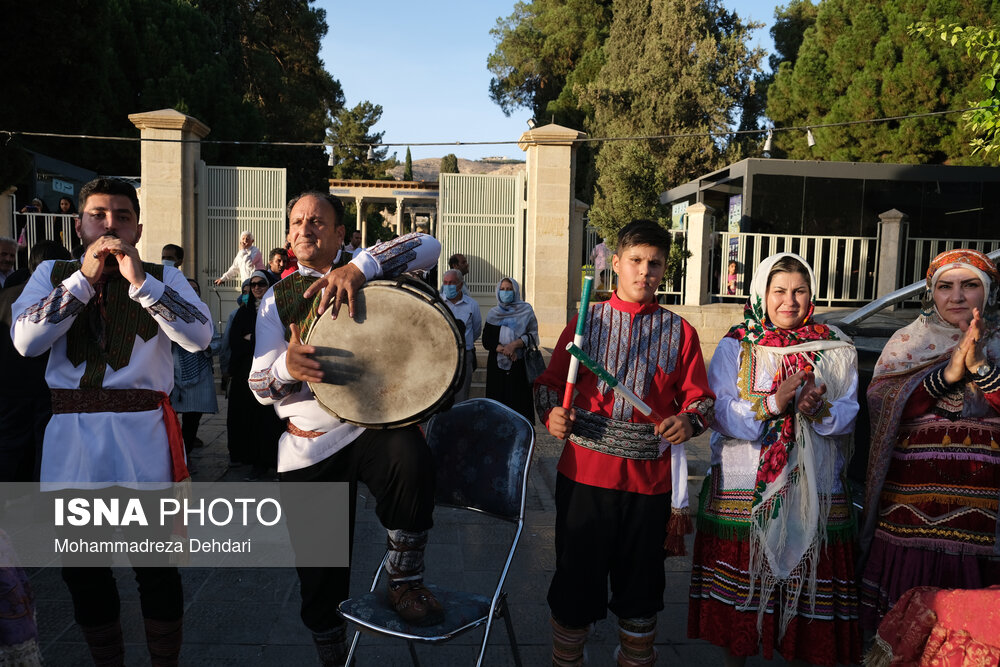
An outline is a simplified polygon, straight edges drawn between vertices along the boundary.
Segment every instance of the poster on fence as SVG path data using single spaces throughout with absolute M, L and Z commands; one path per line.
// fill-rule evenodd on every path
M 728 229 L 729 233 L 740 233 L 740 225 L 742 218 L 742 195 L 734 195 L 729 198 L 728 225 Z

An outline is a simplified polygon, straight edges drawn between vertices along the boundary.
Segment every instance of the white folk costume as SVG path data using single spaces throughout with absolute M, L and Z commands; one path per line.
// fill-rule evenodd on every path
M 672 465 L 672 455 L 683 450 L 683 445 L 672 446 L 654 432 L 655 425 L 590 371 L 580 367 L 573 406 L 577 416 L 559 461 L 556 491 L 556 570 L 547 596 L 552 615 L 554 664 L 574 664 L 580 657 L 590 623 L 605 617 L 609 608 L 619 619 L 619 665 L 653 664 L 656 614 L 663 608 L 665 546 L 668 522 L 687 515 L 672 514 L 671 506 L 686 508 L 687 477 L 676 480 L 677 500 L 672 503 L 672 474 L 682 469 Z M 714 396 L 709 388 L 697 333 L 684 319 L 655 303 L 625 302 L 614 293 L 609 301 L 589 307 L 583 350 L 664 418 L 677 415 L 689 420 L 696 436 L 712 423 Z M 565 346 L 574 339 L 576 317 L 561 334 L 547 370 L 535 381 L 535 401 L 540 419 L 546 423 L 553 408 L 561 404 L 570 356 Z M 607 596 L 609 577 L 612 591 L 610 602 Z
M 168 400 L 174 381 L 171 340 L 190 352 L 199 352 L 211 343 L 212 329 L 208 307 L 202 302 L 179 270 L 143 262 L 147 278 L 138 290 L 117 273 L 110 275 L 99 294 L 79 270 L 79 262 L 47 261 L 38 266 L 13 308 L 14 320 L 11 332 L 16 349 L 27 357 L 51 350 L 45 377 L 53 393 L 53 415 L 45 434 L 40 480 L 51 488 L 76 483 L 179 481 L 187 476 L 181 440 L 168 443 L 168 429 L 179 437 L 179 428 Z
M 289 325 L 295 323 L 306 333 L 315 319 L 322 293 L 307 301 L 301 294 L 322 275 L 300 264 L 297 272 L 281 280 L 266 293 L 257 315 L 255 355 L 248 383 L 260 403 L 274 405 L 279 416 L 289 421 L 278 445 L 278 469 L 283 484 L 290 482 L 346 482 L 351 485 L 349 518 L 353 535 L 357 482 L 364 482 L 376 499 L 376 512 L 387 531 L 390 553 L 386 566 L 389 577 L 389 596 L 395 609 L 407 623 L 407 609 L 430 607 L 423 581 L 423 553 L 432 522 L 434 466 L 432 454 L 417 426 L 370 430 L 342 422 L 321 407 L 306 384 L 291 377 L 286 366 Z M 337 612 L 337 604 L 349 596 L 350 568 L 316 568 L 297 568 L 302 599 L 301 618 L 313 634 L 320 656 L 337 653 L 344 647 L 346 625 Z M 349 261 L 364 273 L 366 280 L 429 268 L 437 262 L 441 245 L 432 237 L 414 232 L 360 251 Z M 289 533 L 294 549 L 299 550 L 302 539 L 316 530 L 310 518 L 288 512 Z M 332 268 L 351 257 L 341 251 Z M 292 483 L 284 493 L 296 493 Z M 345 307 L 339 316 L 348 317 Z
M 277 472 L 285 472 L 313 465 L 335 453 L 360 436 L 364 429 L 341 421 L 322 408 L 315 399 L 307 385 L 291 377 L 285 364 L 288 328 L 287 323 L 298 322 L 303 335 L 314 320 L 318 297 L 307 303 L 300 295 L 323 274 L 299 264 L 298 272 L 285 278 L 265 294 L 258 312 L 255 353 L 249 383 L 257 398 L 262 404 L 273 404 L 279 417 L 290 420 L 291 428 L 280 439 Z M 360 251 L 350 262 L 362 270 L 367 280 L 394 276 L 407 271 L 427 269 L 437 261 L 441 246 L 433 237 L 414 233 Z M 296 435 L 297 432 L 319 433 L 314 437 Z
M 47 261 L 38 266 L 13 308 L 12 336 L 16 349 L 27 357 L 50 351 L 45 377 L 52 393 L 53 415 L 46 428 L 41 469 L 42 488 L 51 490 L 91 485 L 102 486 L 178 482 L 188 477 L 180 425 L 168 399 L 174 382 L 171 341 L 194 353 L 208 346 L 213 335 L 209 311 L 178 269 L 143 262 L 147 279 L 136 289 L 117 272 L 105 276 L 94 286 L 82 275 L 79 262 Z M 72 595 L 75 617 L 96 661 L 125 659 L 117 587 L 111 567 L 63 567 L 62 576 Z M 149 651 L 168 663 L 179 654 L 182 638 L 183 592 L 177 567 L 136 567 L 135 572 Z
M 814 664 L 852 663 L 861 660 L 857 593 L 853 576 L 853 552 L 856 530 L 844 474 L 851 452 L 854 423 L 858 412 L 856 351 L 848 338 L 836 328 L 811 323 L 813 305 L 801 328 L 782 330 L 768 321 L 765 308 L 768 277 L 774 264 L 786 256 L 798 260 L 809 272 L 810 294 L 815 294 L 816 281 L 807 263 L 796 255 L 781 253 L 765 259 L 754 274 L 744 320 L 720 341 L 709 367 L 709 382 L 717 397 L 716 419 L 711 440 L 712 467 L 701 494 L 689 606 L 688 635 L 718 644 L 737 656 L 756 655 L 760 645 L 767 660 L 777 648 L 787 660 L 801 659 Z M 812 370 L 816 385 L 827 384 L 824 403 L 815 414 L 807 416 L 794 410 L 795 400 L 782 412 L 777 411 L 775 393 L 782 380 L 800 370 Z

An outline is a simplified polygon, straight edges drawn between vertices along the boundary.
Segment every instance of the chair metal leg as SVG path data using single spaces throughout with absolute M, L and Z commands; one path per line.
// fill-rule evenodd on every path
M 420 664 L 416 653 L 415 646 L 414 642 L 408 640 L 407 642 L 412 661 L 415 667 L 419 667 Z
M 356 630 L 352 641 L 345 665 L 345 667 L 350 667 L 353 663 L 353 661 L 356 649 L 359 642 L 360 635 L 360 631 Z
M 493 622 L 497 617 L 502 616 L 506 626 L 514 660 L 517 667 L 522 667 L 522 664 L 514 632 L 509 610 L 506 601 L 507 593 L 501 593 L 495 610 L 488 619 L 485 627 L 483 639 L 477 661 L 477 667 L 482 666 L 489 637 Z
M 374 592 L 378 585 L 380 575 L 389 557 L 389 550 L 387 549 L 379 565 L 375 571 L 369 592 Z M 353 664 L 353 660 L 360 636 L 360 631 L 356 630 L 351 645 L 347 660 L 344 667 L 349 667 Z M 411 654 L 413 649 L 411 645 Z
M 519 647 L 515 636 L 510 612 L 506 602 L 506 598 L 504 598 L 502 606 L 502 612 L 506 627 L 514 661 L 517 667 L 523 667 L 519 651 Z

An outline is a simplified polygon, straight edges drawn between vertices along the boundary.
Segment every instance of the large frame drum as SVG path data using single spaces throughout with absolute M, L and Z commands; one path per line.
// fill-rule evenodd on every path
M 407 278 L 400 280 L 377 280 L 367 283 L 355 296 L 355 318 L 350 318 L 345 307 L 336 321 L 326 314 L 317 318 L 304 342 L 317 348 L 314 358 L 323 366 L 324 382 L 308 383 L 321 407 L 342 421 L 370 428 L 395 428 L 423 421 L 450 404 L 455 392 L 460 386 L 465 366 L 464 339 L 452 314 L 434 290 L 421 281 Z

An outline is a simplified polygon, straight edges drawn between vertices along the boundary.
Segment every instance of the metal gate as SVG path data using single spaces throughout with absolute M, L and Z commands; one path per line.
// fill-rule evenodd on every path
M 252 232 L 266 264 L 269 251 L 285 244 L 286 169 L 282 168 L 207 166 L 202 162 L 199 166 L 198 222 L 197 229 L 198 266 L 204 267 L 199 278 L 204 298 L 220 331 L 233 308 L 240 293 L 239 278 L 230 280 L 217 287 L 213 284 L 231 265 L 238 248 L 239 235 L 244 230 Z
M 525 193 L 525 175 L 521 173 L 514 175 L 440 174 L 439 223 L 438 238 L 442 245 L 439 274 L 448 269 L 447 260 L 453 253 L 462 253 L 469 259 L 470 271 L 466 278 L 466 290 L 472 297 L 493 297 L 497 283 L 504 277 L 511 277 L 519 282 L 524 295 Z

